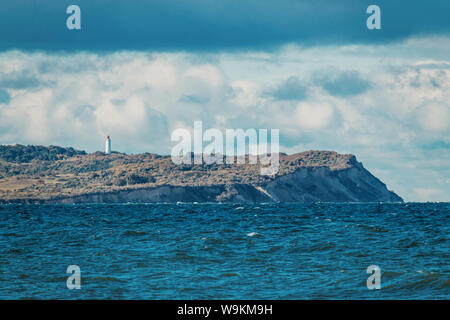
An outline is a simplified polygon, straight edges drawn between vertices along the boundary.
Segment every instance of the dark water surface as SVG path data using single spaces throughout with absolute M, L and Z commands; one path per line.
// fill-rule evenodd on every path
M 406 204 L 316 204 L 146 204 L 50 205 L 0 205 L 0 299 L 41 299 L 248 299 L 450 299 L 450 203 Z M 368 265 L 378 265 L 381 269 L 381 290 L 368 290 L 366 285 Z M 78 265 L 81 269 L 81 290 L 69 290 L 66 285 L 68 265 Z

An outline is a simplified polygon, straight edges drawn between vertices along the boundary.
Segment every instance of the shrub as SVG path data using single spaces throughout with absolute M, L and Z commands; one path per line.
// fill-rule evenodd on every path
M 116 186 L 125 186 L 127 183 L 126 179 L 120 178 L 115 178 L 112 183 Z
M 126 178 L 126 180 L 127 184 L 131 185 L 138 184 L 143 184 L 149 182 L 149 177 L 145 176 L 137 175 L 138 174 L 130 173 Z

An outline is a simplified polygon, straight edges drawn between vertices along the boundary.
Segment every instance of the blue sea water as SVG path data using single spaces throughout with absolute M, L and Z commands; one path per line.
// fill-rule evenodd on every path
M 353 203 L 344 204 L 326 203 L 304 204 L 209 204 L 94 204 L 72 205 L 0 205 L 0 299 L 450 299 L 450 203 L 361 204 Z M 78 265 L 81 270 L 81 290 L 69 290 L 66 285 L 68 265 Z M 367 290 L 366 281 L 369 276 L 366 271 L 371 264 L 381 268 L 381 290 Z

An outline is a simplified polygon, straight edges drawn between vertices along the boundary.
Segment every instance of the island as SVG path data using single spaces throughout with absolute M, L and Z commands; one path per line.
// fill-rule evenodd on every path
M 114 152 L 107 154 L 101 152 L 89 153 L 71 148 L 55 146 L 27 146 L 17 145 L 0 145 L 0 203 L 131 203 L 219 202 L 403 202 L 402 198 L 388 189 L 386 185 L 364 168 L 354 155 L 342 154 L 332 151 L 307 151 L 290 155 L 279 153 L 279 172 L 271 176 L 260 175 L 259 164 L 206 164 L 178 165 L 173 163 L 170 156 L 150 153 L 128 154 Z

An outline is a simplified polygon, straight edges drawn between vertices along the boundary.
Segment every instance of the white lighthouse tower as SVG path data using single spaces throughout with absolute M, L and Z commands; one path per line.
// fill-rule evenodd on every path
M 106 139 L 105 146 L 105 154 L 110 154 L 111 152 L 111 140 L 109 134 Z

